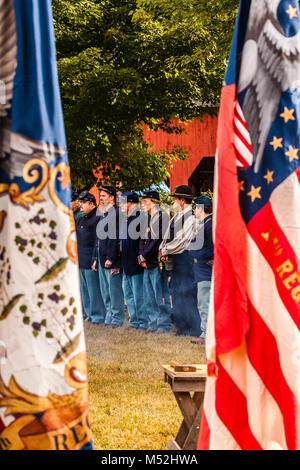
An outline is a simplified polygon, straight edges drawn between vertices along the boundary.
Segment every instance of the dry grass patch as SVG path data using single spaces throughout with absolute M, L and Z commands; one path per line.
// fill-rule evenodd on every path
M 198 363 L 205 362 L 204 346 L 190 344 L 190 338 L 177 337 L 172 333 L 161 335 L 152 334 L 146 335 L 138 330 L 128 330 L 124 328 L 112 330 L 101 325 L 93 325 L 85 322 L 85 331 L 87 347 L 91 422 L 95 448 L 106 450 L 161 450 L 165 449 L 170 438 L 175 436 L 182 420 L 180 411 L 169 385 L 164 383 L 162 364 L 167 364 L 172 360 L 184 363 Z

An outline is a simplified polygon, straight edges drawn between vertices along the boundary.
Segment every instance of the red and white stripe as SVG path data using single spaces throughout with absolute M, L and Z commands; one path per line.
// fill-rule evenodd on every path
M 234 130 L 233 140 L 234 146 L 236 153 L 236 162 L 238 167 L 243 167 L 245 168 L 251 166 L 253 162 L 253 154 L 250 135 L 247 126 L 245 118 L 242 110 L 238 101 L 236 101 L 234 112 L 233 126 Z
M 298 284 L 300 290 L 300 170 L 295 171 L 274 190 L 268 203 L 254 216 L 246 227 L 238 209 L 238 191 L 236 187 L 236 156 L 234 151 L 228 152 L 233 137 L 229 127 L 219 128 L 218 140 L 219 144 L 215 182 L 216 194 L 214 212 L 215 257 L 206 342 L 206 351 L 209 368 L 199 439 L 198 449 L 240 449 L 244 450 L 259 449 L 300 449 L 300 300 L 298 296 Z M 224 109 L 220 111 L 220 118 L 234 112 L 228 96 L 224 96 Z M 288 259 L 293 269 L 283 275 L 280 268 Z M 231 95 L 233 103 L 235 86 L 224 91 L 224 95 Z M 273 228 L 269 240 L 264 235 Z M 221 143 L 225 142 L 223 151 Z

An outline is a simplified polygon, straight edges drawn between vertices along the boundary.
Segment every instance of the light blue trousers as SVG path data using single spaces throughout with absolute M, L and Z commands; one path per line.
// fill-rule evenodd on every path
M 167 273 L 164 270 L 161 276 L 158 266 L 152 269 L 144 269 L 143 288 L 145 305 L 148 318 L 148 328 L 152 331 L 161 330 L 165 332 L 170 331 L 172 327 L 171 318 L 171 310 L 170 293 L 168 287 Z
M 95 323 L 103 323 L 105 318 L 105 308 L 102 297 L 100 289 L 98 273 L 90 269 L 80 269 L 80 286 L 82 303 L 83 311 L 83 318 L 88 321 Z
M 110 275 L 110 269 L 102 268 L 99 261 L 98 266 L 99 279 L 101 292 L 106 310 L 105 323 L 106 325 L 110 325 L 122 326 L 124 322 L 124 298 L 122 284 L 122 273 L 114 275 L 112 278 Z
M 136 328 L 148 328 L 148 321 L 144 303 L 143 292 L 143 274 L 139 274 L 130 276 L 123 274 L 124 294 L 129 314 L 129 322 L 131 327 Z
M 208 315 L 209 307 L 210 291 L 211 285 L 211 281 L 202 281 L 197 283 L 197 298 L 198 308 L 201 320 L 201 329 L 202 331 L 200 337 L 204 339 L 205 339 L 206 333 Z

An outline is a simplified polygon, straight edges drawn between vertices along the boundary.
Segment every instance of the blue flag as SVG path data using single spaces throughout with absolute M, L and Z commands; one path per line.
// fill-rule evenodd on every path
M 71 185 L 58 81 L 51 0 L 0 0 L 0 448 L 11 450 L 71 450 L 92 448 L 89 416 L 85 345 L 83 331 L 74 218 L 70 207 Z

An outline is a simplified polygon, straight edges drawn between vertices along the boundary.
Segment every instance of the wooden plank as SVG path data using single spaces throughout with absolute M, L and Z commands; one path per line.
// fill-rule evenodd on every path
M 197 446 L 197 444 L 200 428 L 201 422 L 202 412 L 204 397 L 204 393 L 202 394 L 195 394 L 193 398 L 193 399 L 195 403 L 196 401 L 198 410 L 194 418 L 193 424 L 192 425 L 189 430 L 188 434 L 185 441 L 182 445 L 182 450 L 196 450 Z
M 173 380 L 171 387 L 173 392 L 204 392 L 205 390 L 205 382 L 194 381 L 184 380 L 186 381 L 181 381 Z
M 178 445 L 174 439 L 171 439 L 168 444 L 166 450 L 182 450 L 180 446 Z
M 183 420 L 177 433 L 175 440 L 176 442 L 179 446 L 181 449 L 184 444 L 189 433 L 189 429 L 186 424 L 185 421 L 186 420 Z
M 196 405 L 197 409 L 199 409 L 203 402 L 204 398 L 204 394 L 205 390 L 202 392 L 196 392 L 193 397 L 193 399 Z
M 189 430 L 192 425 L 194 421 L 194 417 L 196 416 L 197 412 L 197 408 L 189 392 L 178 392 L 180 393 L 175 392 L 174 394 L 188 429 Z
M 207 377 L 202 375 L 195 375 L 192 371 L 191 373 L 185 372 L 177 372 L 176 375 L 169 374 L 169 378 L 170 377 L 174 380 L 179 380 L 183 382 L 188 379 L 191 383 L 193 381 L 197 382 L 201 382 L 205 383 Z

